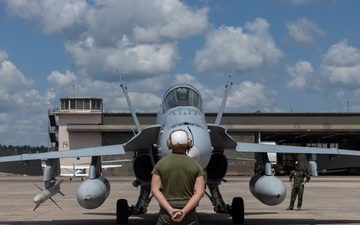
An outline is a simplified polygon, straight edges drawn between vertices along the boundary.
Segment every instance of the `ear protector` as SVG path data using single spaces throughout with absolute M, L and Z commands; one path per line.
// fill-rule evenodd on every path
M 192 145 L 192 140 L 188 138 L 188 134 L 185 130 L 181 129 L 177 130 L 175 130 L 170 133 L 169 138 L 167 141 L 167 145 L 169 149 L 173 149 L 179 147 L 185 147 L 186 149 L 190 149 Z

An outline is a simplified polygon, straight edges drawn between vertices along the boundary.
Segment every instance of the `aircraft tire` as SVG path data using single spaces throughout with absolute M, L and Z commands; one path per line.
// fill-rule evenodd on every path
M 127 224 L 128 222 L 129 212 L 129 208 L 128 203 L 126 199 L 119 199 L 117 202 L 116 212 L 116 216 L 117 224 Z
M 231 213 L 233 224 L 243 224 L 244 222 L 245 213 L 244 206 L 244 202 L 242 198 L 240 197 L 234 197 L 232 202 L 231 209 Z

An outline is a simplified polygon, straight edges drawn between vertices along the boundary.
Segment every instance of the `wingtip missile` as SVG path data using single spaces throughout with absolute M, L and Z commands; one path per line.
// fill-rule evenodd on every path
M 42 190 L 38 185 L 34 184 L 37 187 L 42 191 L 34 197 L 33 201 L 36 205 L 34 209 L 32 210 L 34 211 L 43 203 L 49 199 L 60 209 L 62 210 L 62 209 L 52 198 L 54 195 L 58 193 L 62 195 L 62 196 L 66 196 L 60 191 L 60 185 L 62 184 L 63 180 L 61 180 L 56 184 L 48 189 Z

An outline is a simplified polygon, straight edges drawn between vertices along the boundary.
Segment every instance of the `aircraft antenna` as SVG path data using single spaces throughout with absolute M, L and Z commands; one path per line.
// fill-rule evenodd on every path
M 124 93 L 129 107 L 137 129 L 137 130 L 139 134 L 142 130 L 138 119 L 136 115 L 135 109 L 133 108 L 132 104 L 128 95 L 127 88 L 124 82 L 123 81 L 122 76 L 120 76 L 120 74 L 118 70 L 117 69 L 117 73 L 120 79 L 120 86 L 122 89 Z
M 232 85 L 233 85 L 233 83 L 231 79 L 232 77 L 231 73 L 229 76 L 229 80 L 228 80 L 226 85 L 225 88 L 225 93 L 222 101 L 221 106 L 218 113 L 217 117 L 215 121 L 215 125 L 220 125 L 220 124 L 225 107 L 227 99 L 228 96 Z

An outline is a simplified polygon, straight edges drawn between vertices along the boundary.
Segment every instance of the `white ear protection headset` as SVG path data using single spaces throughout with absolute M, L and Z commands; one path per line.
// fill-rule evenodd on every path
M 167 141 L 167 145 L 169 149 L 173 149 L 179 147 L 185 147 L 186 149 L 190 149 L 192 145 L 192 140 L 188 138 L 188 134 L 185 130 L 181 129 L 177 130 L 175 130 L 170 133 L 169 138 Z

